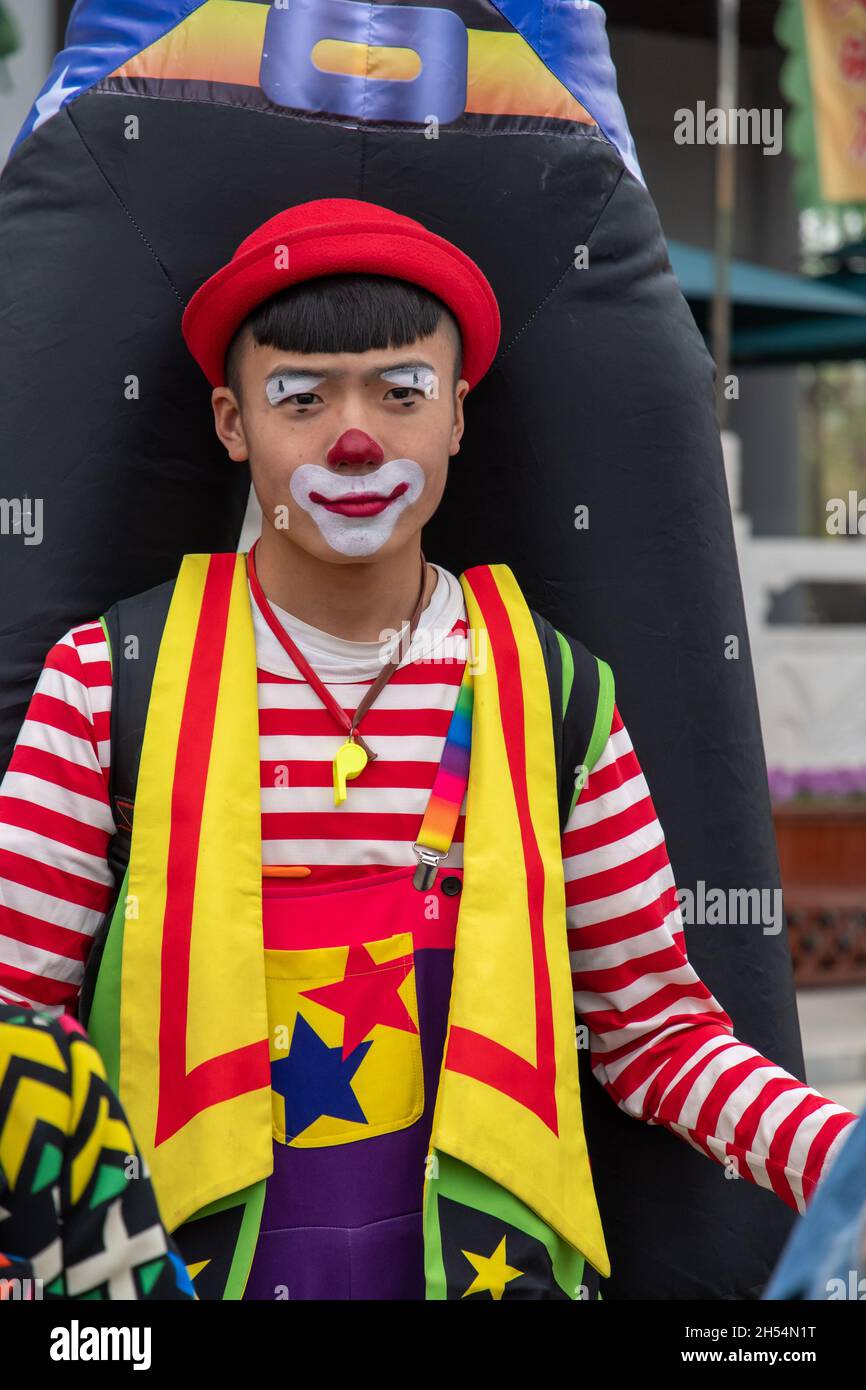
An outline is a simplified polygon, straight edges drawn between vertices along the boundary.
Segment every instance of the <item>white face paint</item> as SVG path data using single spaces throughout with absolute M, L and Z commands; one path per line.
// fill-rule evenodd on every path
M 297 393 L 311 392 L 325 379 L 322 375 L 317 376 L 311 373 L 277 373 L 266 380 L 265 387 L 268 400 L 272 406 L 278 406 L 288 397 Z
M 420 465 L 412 459 L 402 458 L 388 461 L 374 471 L 363 476 L 342 476 L 318 465 L 308 464 L 300 466 L 292 475 L 290 488 L 293 498 L 315 521 L 329 546 L 343 555 L 356 556 L 372 554 L 388 541 L 402 512 L 418 499 L 425 485 L 425 475 Z M 312 493 L 328 500 L 350 498 L 354 495 L 372 493 L 387 497 L 399 486 L 405 484 L 404 491 L 379 513 L 368 516 L 350 516 L 330 511 L 322 502 L 313 500 Z
M 279 372 L 266 379 L 265 388 L 269 403 L 273 406 L 278 406 L 295 394 L 312 392 L 327 378 L 313 373 L 291 372 Z M 380 375 L 382 379 L 398 387 L 421 389 L 428 400 L 439 398 L 439 380 L 436 371 L 422 363 L 416 366 L 405 366 L 383 371 Z
M 390 370 L 383 371 L 381 375 L 383 379 L 396 386 L 422 389 L 426 399 L 438 399 L 438 375 L 433 369 L 420 364 L 419 366 L 400 367 Z

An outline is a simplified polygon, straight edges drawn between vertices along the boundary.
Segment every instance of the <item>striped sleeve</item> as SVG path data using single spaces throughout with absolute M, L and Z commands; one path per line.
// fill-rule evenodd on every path
M 23 1004 L 57 1015 L 74 1008 L 93 936 L 110 904 L 114 885 L 107 858 L 109 842 L 115 830 L 108 791 L 111 672 L 108 648 L 100 623 L 89 623 L 73 629 L 49 651 L 0 788 L 0 1002 Z
M 592 1073 L 623 1112 L 648 1123 L 662 1125 L 739 1176 L 771 1190 L 797 1211 L 802 1211 L 821 1177 L 828 1171 L 856 1117 L 734 1037 L 732 1021 L 689 963 L 677 890 L 664 838 L 645 779 L 618 708 L 614 707 L 609 737 L 564 828 L 562 846 L 566 885 L 567 930 L 577 1019 L 588 1027 Z

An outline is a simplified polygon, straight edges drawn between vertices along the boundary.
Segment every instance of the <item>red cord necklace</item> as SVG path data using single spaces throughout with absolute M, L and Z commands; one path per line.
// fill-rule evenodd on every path
M 345 711 L 318 676 L 276 617 L 258 579 L 255 563 L 256 542 L 247 556 L 247 567 L 252 593 L 271 631 L 319 698 L 347 734 L 347 740 L 338 749 L 333 760 L 334 801 L 337 806 L 346 800 L 346 780 L 356 778 L 364 767 L 378 755 L 369 748 L 356 727 L 399 665 L 401 658 L 400 653 L 385 664 L 364 695 L 352 716 Z M 421 550 L 422 575 L 419 596 L 408 628 L 407 649 L 421 616 L 427 577 L 427 562 Z

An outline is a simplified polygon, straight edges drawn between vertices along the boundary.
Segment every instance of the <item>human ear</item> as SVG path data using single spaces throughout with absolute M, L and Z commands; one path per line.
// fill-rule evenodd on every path
M 216 433 L 232 461 L 239 462 L 249 461 L 249 453 L 243 423 L 240 405 L 233 391 L 227 387 L 216 387 L 212 393 L 212 405 Z
M 463 400 L 469 389 L 469 383 L 461 377 L 455 389 L 454 412 L 454 423 L 452 428 L 451 441 L 449 449 L 449 455 L 457 454 L 465 425 L 463 409 Z

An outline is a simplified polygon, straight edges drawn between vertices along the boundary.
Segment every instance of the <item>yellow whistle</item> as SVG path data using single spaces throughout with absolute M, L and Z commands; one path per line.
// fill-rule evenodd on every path
M 340 805 L 346 798 L 346 780 L 357 777 L 367 764 L 368 760 L 367 754 L 360 745 L 350 740 L 341 745 L 337 751 L 333 763 L 334 801 L 335 805 Z

